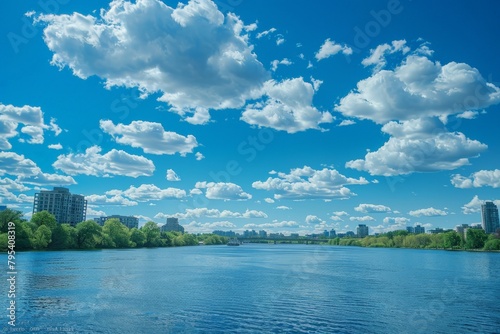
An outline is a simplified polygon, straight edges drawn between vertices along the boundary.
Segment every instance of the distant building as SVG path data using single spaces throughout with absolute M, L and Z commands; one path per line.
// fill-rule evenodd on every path
M 118 219 L 121 223 L 131 229 L 134 228 L 138 228 L 138 225 L 139 219 L 133 216 L 132 216 L 111 215 L 111 216 L 95 218 L 94 219 L 99 225 L 104 226 L 105 222 L 110 219 L 115 218 L 113 219 Z
M 7 206 L 5 206 L 1 205 L 0 208 L 0 212 L 6 210 L 7 208 Z
M 290 236 L 292 238 L 299 238 L 299 233 L 291 233 Z
M 444 229 L 440 228 L 434 228 L 436 229 L 429 230 L 430 235 L 431 234 L 435 234 L 444 233 L 445 231 Z
M 422 226 L 417 224 L 414 228 L 414 233 L 417 234 L 424 234 L 425 232 L 425 227 Z
M 458 225 L 455 227 L 455 231 L 464 239 L 465 239 L 465 233 L 468 228 L 470 228 L 468 224 L 460 224 L 462 225 Z
M 411 226 L 406 227 L 406 230 L 408 233 L 421 234 L 425 233 L 425 227 L 422 226 L 417 224 L 415 227 L 411 227 Z
M 496 205 L 492 202 L 485 202 L 485 204 L 481 205 L 482 227 L 484 231 L 488 234 L 493 233 L 500 227 L 498 209 Z
M 184 233 L 184 228 L 179 224 L 178 219 L 179 218 L 167 218 L 166 222 L 167 223 L 160 227 L 162 232 L 167 232 L 172 231 Z
M 346 237 L 354 237 L 357 235 L 352 231 L 347 231 L 345 234 Z
M 257 233 L 259 233 L 259 237 L 262 238 L 267 238 L 267 232 L 265 230 L 261 230 Z
M 258 233 L 254 230 L 248 231 L 250 230 L 245 230 L 243 233 L 243 237 L 248 238 L 257 237 L 258 235 Z
M 59 224 L 67 223 L 73 226 L 81 222 L 85 221 L 86 217 L 87 202 L 83 195 L 74 195 L 69 192 L 69 189 L 61 187 L 54 187 L 52 191 L 43 190 L 34 195 L 33 214 L 42 211 L 47 211 L 55 216 L 56 220 Z
M 235 232 L 230 230 L 231 231 L 229 231 L 216 230 L 212 233 L 220 236 L 229 237 L 236 237 L 236 233 Z
M 336 232 L 334 229 L 331 229 L 329 233 L 329 237 L 331 238 L 335 238 L 337 237 Z
M 369 227 L 364 224 L 359 224 L 357 228 L 357 237 L 359 238 L 363 238 L 367 236 L 368 236 L 369 232 Z
M 324 237 L 328 238 L 329 237 L 329 233 L 328 230 L 324 230 L 323 234 L 323 238 Z

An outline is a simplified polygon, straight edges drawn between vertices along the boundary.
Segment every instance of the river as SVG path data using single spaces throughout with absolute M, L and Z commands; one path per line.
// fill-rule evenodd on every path
M 245 244 L 239 247 L 209 246 L 145 249 L 79 251 L 21 252 L 16 254 L 16 332 L 39 333 L 59 332 L 90 333 L 412 333 L 500 333 L 500 253 L 439 251 L 434 250 L 392 249 L 305 245 L 277 245 Z M 7 289 L 3 289 L 3 322 L 0 326 L 6 333 L 14 329 L 7 324 Z M 7 268 L 7 255 L 1 254 L 0 260 Z

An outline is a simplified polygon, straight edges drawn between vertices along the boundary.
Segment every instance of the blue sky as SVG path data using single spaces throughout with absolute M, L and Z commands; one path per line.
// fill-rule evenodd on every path
M 70 187 L 70 192 L 85 195 L 89 203 L 88 218 L 114 214 L 133 215 L 162 224 L 168 216 L 177 216 L 188 232 L 208 232 L 218 229 L 239 231 L 250 229 L 305 234 L 333 228 L 339 232 L 354 230 L 359 222 L 369 225 L 371 234 L 421 224 L 429 228 L 452 228 L 458 224 L 480 222 L 480 204 L 485 200 L 500 202 L 500 142 L 497 130 L 500 123 L 500 65 L 497 60 L 500 49 L 500 3 L 493 1 L 459 3 L 450 1 L 293 1 L 203 0 L 183 2 L 148 0 L 126 2 L 44 0 L 1 3 L 0 44 L 2 59 L 0 71 L 0 204 L 22 211 L 30 218 L 34 192 L 56 186 Z

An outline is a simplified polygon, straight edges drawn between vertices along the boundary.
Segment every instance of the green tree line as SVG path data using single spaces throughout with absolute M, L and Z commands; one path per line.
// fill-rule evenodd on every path
M 330 240 L 329 244 L 334 245 L 372 247 L 401 248 L 445 249 L 458 250 L 485 250 L 489 251 L 496 250 L 500 250 L 500 233 L 487 234 L 481 229 L 468 229 L 467 234 L 465 238 L 460 234 L 455 231 L 449 231 L 444 233 L 434 234 L 411 234 L 406 231 L 402 230 L 385 233 L 375 236 L 367 236 L 363 238 L 335 238 Z
M 124 248 L 153 247 L 171 247 L 197 245 L 202 241 L 205 245 L 220 244 L 225 244 L 229 241 L 226 237 L 210 234 L 195 235 L 186 233 L 174 232 L 162 232 L 156 223 L 150 221 L 140 228 L 134 228 L 130 229 L 115 218 L 107 220 L 102 227 L 91 219 L 72 226 L 68 224 L 58 224 L 54 216 L 46 211 L 35 213 L 29 221 L 23 219 L 23 214 L 19 211 L 8 209 L 0 212 L 0 250 L 6 250 L 8 245 L 8 222 L 15 222 L 15 250 L 52 250 L 75 249 Z

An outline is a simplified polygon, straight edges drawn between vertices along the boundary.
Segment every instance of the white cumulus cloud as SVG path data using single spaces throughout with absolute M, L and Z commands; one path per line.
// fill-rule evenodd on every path
M 209 199 L 235 200 L 247 200 L 252 198 L 253 196 L 243 191 L 243 189 L 238 185 L 233 183 L 229 183 L 219 182 L 218 183 L 212 182 L 197 182 L 195 187 L 199 189 L 206 189 L 205 196 Z
M 493 170 L 481 170 L 477 172 L 473 173 L 468 177 L 463 176 L 459 174 L 456 174 L 452 176 L 451 182 L 455 187 L 460 188 L 472 188 L 483 187 L 487 186 L 495 188 L 500 188 L 500 169 Z
M 266 180 L 253 182 L 252 187 L 256 189 L 265 190 L 273 192 L 275 200 L 285 198 L 292 199 L 296 199 L 335 198 L 333 197 L 347 198 L 354 195 L 345 185 L 362 185 L 370 183 L 366 179 L 362 178 L 356 179 L 347 177 L 341 174 L 335 169 L 324 168 L 321 170 L 315 170 L 307 165 L 302 168 L 292 169 L 289 174 L 283 173 L 277 173 L 277 177 L 270 177 Z
M 448 132 L 442 123 L 437 118 L 424 118 L 410 121 L 396 122 L 389 122 L 382 127 L 382 131 L 391 135 L 388 141 L 376 151 L 367 153 L 363 159 L 348 161 L 346 167 L 367 171 L 374 175 L 383 175 L 387 176 L 405 174 L 416 172 L 429 172 L 443 170 L 451 170 L 469 164 L 469 158 L 476 157 L 487 148 L 487 145 L 468 138 L 461 132 Z
M 133 121 L 130 125 L 125 125 L 120 123 L 116 125 L 110 120 L 100 120 L 100 127 L 104 132 L 110 134 L 117 143 L 128 145 L 136 148 L 140 148 L 146 153 L 161 155 L 165 154 L 171 155 L 179 152 L 183 156 L 192 152 L 198 145 L 196 138 L 192 135 L 185 136 L 169 131 L 165 131 L 163 127 L 160 123 L 141 121 Z
M 354 210 L 359 212 L 366 213 L 387 212 L 390 212 L 391 210 L 392 209 L 388 207 L 383 205 L 367 204 L 359 204 L 358 206 L 354 208 Z
M 178 181 L 182 180 L 180 178 L 173 169 L 168 169 L 166 175 L 166 179 L 169 181 Z
M 83 153 L 70 153 L 66 155 L 59 155 L 57 159 L 53 164 L 53 167 L 62 171 L 69 175 L 90 175 L 102 177 L 111 177 L 117 175 L 133 177 L 144 176 L 151 176 L 155 169 L 153 162 L 145 157 L 129 154 L 121 150 L 114 149 L 104 154 L 100 154 L 102 148 L 98 146 L 92 146 Z
M 351 55 L 354 51 L 349 47 L 345 45 L 341 45 L 334 42 L 329 39 L 326 39 L 324 43 L 321 46 L 319 50 L 315 55 L 316 60 L 319 61 L 323 59 L 329 58 L 329 57 L 337 54 L 340 52 L 344 54 L 345 55 Z
M 334 108 L 345 116 L 371 120 L 379 124 L 383 124 L 393 120 L 408 120 L 426 117 L 445 117 L 449 115 L 482 109 L 500 102 L 500 89 L 493 84 L 486 81 L 481 75 L 478 70 L 464 63 L 451 62 L 443 65 L 424 56 L 410 54 L 402 63 L 393 70 L 385 70 L 377 72 L 357 84 L 357 88 L 341 99 L 339 104 Z
M 409 215 L 416 217 L 424 216 L 428 217 L 439 216 L 446 216 L 447 214 L 448 213 L 442 210 L 436 209 L 432 207 L 428 208 L 426 208 L 415 210 L 409 212 Z
M 265 82 L 263 89 L 267 98 L 263 101 L 247 105 L 246 109 L 243 113 L 241 119 L 247 123 L 261 127 L 267 127 L 283 131 L 290 133 L 294 133 L 311 129 L 322 129 L 319 125 L 323 123 L 331 123 L 334 118 L 329 112 L 321 112 L 312 105 L 314 92 L 314 88 L 312 84 L 304 81 L 302 77 L 289 79 L 278 82 L 271 80 Z
M 44 141 L 44 130 L 52 130 L 57 136 L 60 132 L 60 129 L 52 118 L 48 126 L 44 121 L 43 113 L 40 107 L 36 107 L 25 105 L 21 107 L 17 107 L 12 105 L 5 105 L 0 102 L 0 150 L 10 150 L 12 146 L 9 140 L 20 135 L 19 142 L 27 142 L 31 144 L 42 144 Z M 27 135 L 27 139 L 23 136 L 21 134 Z
M 253 46 L 249 44 L 247 32 L 255 28 L 244 24 L 237 16 L 231 13 L 224 15 L 211 0 L 191 0 L 187 4 L 179 3 L 175 9 L 158 0 L 140 0 L 133 2 L 120 0 L 111 2 L 108 9 L 99 11 L 100 15 L 83 14 L 76 12 L 70 15 L 42 14 L 35 17 L 35 21 L 45 23 L 43 34 L 45 43 L 53 53 L 52 64 L 61 68 L 69 67 L 77 77 L 84 79 L 94 75 L 104 79 L 107 87 L 120 86 L 139 89 L 144 96 L 157 92 L 161 94 L 159 100 L 168 103 L 173 111 L 183 116 L 196 114 L 185 119 L 194 123 L 205 123 L 209 120 L 208 109 L 240 108 L 249 99 L 269 76 L 253 51 Z

